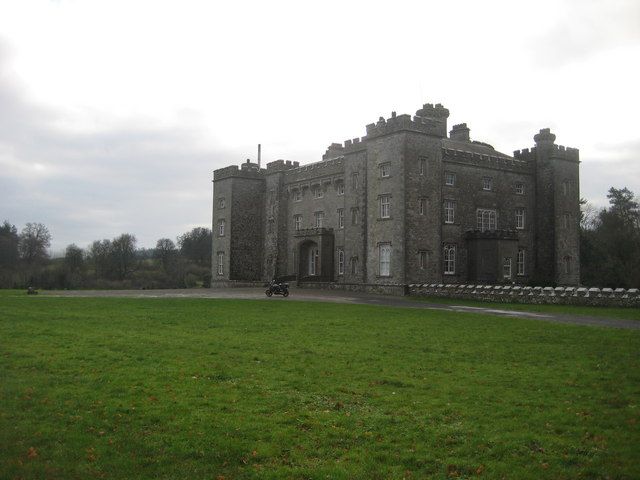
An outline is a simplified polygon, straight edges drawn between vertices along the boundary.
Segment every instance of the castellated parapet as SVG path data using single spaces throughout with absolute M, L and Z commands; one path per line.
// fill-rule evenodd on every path
M 579 202 L 579 150 L 555 144 L 556 135 L 543 128 L 534 137 L 535 146 L 504 154 L 483 141 L 473 140 L 467 122 L 447 128 L 448 110 L 443 105 L 426 103 L 413 115 L 393 113 L 365 126 L 366 135 L 330 144 L 317 162 L 303 164 L 281 159 L 266 163 L 266 169 L 251 161 L 214 170 L 213 249 L 213 283 L 221 285 L 246 281 L 269 281 L 273 276 L 311 283 L 354 285 L 378 291 L 408 284 L 486 284 L 523 285 L 536 281 L 549 285 L 576 285 L 580 282 L 578 236 Z

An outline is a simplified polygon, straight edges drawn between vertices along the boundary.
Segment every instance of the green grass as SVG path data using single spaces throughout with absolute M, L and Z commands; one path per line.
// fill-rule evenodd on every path
M 473 478 L 640 478 L 640 332 L 555 324 L 482 315 L 366 306 L 292 302 L 280 298 L 261 301 L 181 299 L 65 298 L 3 294 L 0 298 L 0 478 L 56 479 L 115 478 L 203 479 L 290 478 Z
M 492 302 L 447 298 L 423 296 L 411 296 L 406 298 L 420 302 L 432 303 L 448 305 L 457 305 L 479 307 L 493 309 L 511 310 L 532 312 L 575 315 L 608 318 L 635 320 L 640 320 L 640 308 L 616 307 L 583 306 L 571 305 L 545 305 Z

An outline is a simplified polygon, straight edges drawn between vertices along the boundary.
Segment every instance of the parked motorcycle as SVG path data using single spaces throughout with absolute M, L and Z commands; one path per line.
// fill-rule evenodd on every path
M 274 280 L 269 285 L 265 292 L 265 293 L 269 298 L 273 295 L 281 295 L 286 298 L 289 294 L 289 285 L 286 283 L 281 283 Z

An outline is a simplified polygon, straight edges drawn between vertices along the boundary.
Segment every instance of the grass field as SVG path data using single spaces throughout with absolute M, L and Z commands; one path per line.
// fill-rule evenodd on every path
M 640 332 L 566 325 L 472 314 L 365 306 L 291 302 L 280 298 L 261 301 L 192 299 L 54 298 L 0 294 L 0 478 L 50 479 L 123 478 L 139 479 L 362 478 L 640 478 Z

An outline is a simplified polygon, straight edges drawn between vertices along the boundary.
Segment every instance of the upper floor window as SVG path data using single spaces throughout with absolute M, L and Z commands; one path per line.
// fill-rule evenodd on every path
M 448 224 L 453 224 L 455 220 L 455 202 L 450 200 L 445 200 L 444 203 L 444 222 Z
M 341 181 L 340 181 L 337 186 L 337 194 L 340 195 L 344 195 L 344 183 Z
M 351 213 L 352 225 L 357 225 L 359 221 L 359 208 L 355 207 L 351 209 Z
M 516 229 L 524 229 L 525 227 L 525 209 L 523 208 L 517 208 L 515 211 L 515 215 Z
M 301 193 L 300 189 L 294 189 L 293 192 L 293 199 L 296 203 L 297 202 L 301 201 Z
M 322 186 L 318 185 L 319 186 L 314 187 L 313 192 L 314 198 L 323 198 L 324 194 L 324 190 L 323 190 Z
M 338 275 L 342 275 L 344 274 L 345 260 L 345 256 L 343 248 L 339 248 L 338 251 Z
M 427 165 L 427 159 L 425 158 L 420 158 L 419 161 L 419 174 L 422 175 L 426 175 Z
M 338 227 L 339 229 L 343 229 L 344 227 L 344 208 L 343 210 L 342 208 L 337 210 L 338 218 Z
M 525 194 L 525 187 L 524 183 L 520 182 L 519 182 L 515 184 L 515 190 L 516 194 L 522 195 Z
M 525 273 L 525 250 L 524 248 L 520 248 L 518 249 L 517 258 L 517 275 L 524 275 Z
M 391 268 L 390 269 L 391 257 L 391 243 L 381 243 L 379 246 L 379 276 L 390 276 Z
M 451 244 L 444 244 L 444 253 L 443 257 L 444 261 L 444 274 L 455 274 L 456 264 L 456 246 Z
M 226 205 L 226 202 L 224 197 L 220 197 L 218 201 L 218 208 L 220 209 L 224 209 Z
M 314 213 L 315 221 L 315 227 L 317 228 L 321 228 L 323 227 L 324 213 L 325 212 L 319 211 Z
M 385 177 L 389 177 L 390 175 L 390 164 L 388 163 L 384 163 L 386 164 L 381 164 L 379 168 L 380 168 L 380 176 L 384 178 Z
M 381 195 L 379 200 L 380 204 L 380 218 L 390 218 L 390 196 L 388 195 Z
M 218 219 L 218 235 L 222 237 L 223 236 L 225 235 L 225 225 L 226 223 L 224 219 L 220 219 L 219 221 Z
M 294 215 L 294 227 L 296 231 L 297 231 L 301 230 L 302 226 L 302 215 Z
M 357 172 L 355 172 L 351 174 L 352 189 L 355 190 L 357 190 L 359 185 L 359 176 Z
M 567 196 L 569 188 L 568 181 L 567 182 L 566 180 L 562 182 L 562 194 L 565 196 Z
M 486 191 L 491 191 L 492 189 L 492 178 L 490 177 L 483 177 L 482 182 L 482 189 Z
M 419 215 L 424 215 L 426 214 L 427 204 L 427 199 L 425 198 L 420 198 L 419 201 Z
M 496 216 L 497 218 L 496 210 L 482 209 L 477 209 L 477 229 L 483 231 L 492 230 L 496 230 Z
M 456 182 L 456 174 L 451 172 L 445 172 L 445 185 L 451 186 L 455 186 Z
M 224 252 L 218 252 L 217 255 L 217 274 L 219 275 L 223 275 L 224 269 Z

